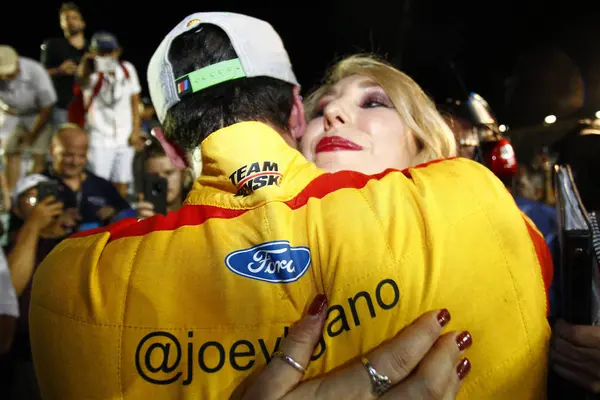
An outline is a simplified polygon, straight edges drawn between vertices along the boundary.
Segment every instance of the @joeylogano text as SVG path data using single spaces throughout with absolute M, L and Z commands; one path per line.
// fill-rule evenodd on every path
M 268 363 L 273 352 L 277 350 L 282 338 L 287 335 L 288 328 L 284 327 L 282 336 L 274 338 L 275 335 L 265 338 L 230 338 L 226 343 L 217 339 L 197 342 L 194 330 L 189 330 L 183 338 L 167 331 L 157 331 L 147 334 L 141 338 L 135 351 L 134 360 L 137 371 L 140 377 L 151 384 L 160 385 L 178 384 L 186 386 L 193 383 L 195 374 L 212 374 L 224 371 L 249 371 L 258 360 L 259 364 Z M 389 312 L 400 303 L 400 291 L 398 285 L 393 279 L 384 279 L 379 282 L 371 292 L 360 291 L 344 303 L 330 306 L 327 313 L 327 320 L 324 335 L 332 339 L 356 329 L 384 312 Z M 328 349 L 323 336 L 322 336 L 312 357 L 313 362 L 320 359 Z M 217 338 L 219 333 L 214 333 Z M 331 344 L 336 345 L 334 340 Z

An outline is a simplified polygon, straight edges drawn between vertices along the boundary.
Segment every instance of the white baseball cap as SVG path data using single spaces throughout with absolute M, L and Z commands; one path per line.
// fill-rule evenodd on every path
M 24 193 L 30 189 L 37 186 L 41 182 L 49 181 L 50 179 L 44 175 L 38 174 L 31 174 L 20 178 L 15 184 L 15 188 L 13 192 L 13 204 L 17 204 L 18 198 Z
M 174 27 L 163 40 L 151 58 L 147 72 L 149 92 L 159 121 L 163 123 L 168 110 L 180 101 L 182 97 L 221 83 L 239 78 L 268 77 L 281 80 L 298 86 L 289 57 L 279 36 L 272 26 L 266 22 L 246 15 L 226 12 L 208 12 L 191 14 Z M 217 63 L 188 73 L 182 76 L 174 76 L 169 54 L 171 44 L 176 37 L 190 30 L 198 30 L 203 24 L 212 24 L 221 28 L 228 36 L 238 58 Z

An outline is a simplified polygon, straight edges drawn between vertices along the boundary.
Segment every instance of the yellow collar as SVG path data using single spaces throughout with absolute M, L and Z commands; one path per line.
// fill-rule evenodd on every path
M 186 204 L 208 204 L 215 201 L 214 194 L 219 193 L 219 205 L 243 204 L 248 205 L 247 199 L 253 199 L 249 202 L 255 204 L 255 200 L 292 197 L 316 176 L 322 173 L 296 150 L 289 146 L 274 129 L 261 122 L 242 122 L 219 130 L 211 134 L 201 145 L 202 163 L 202 173 L 186 200 Z

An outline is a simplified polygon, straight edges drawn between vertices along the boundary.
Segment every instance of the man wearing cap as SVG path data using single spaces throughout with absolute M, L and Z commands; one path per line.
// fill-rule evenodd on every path
M 4 148 L 7 155 L 7 178 L 9 190 L 13 189 L 16 182 L 21 175 L 21 155 L 24 149 L 30 151 L 34 162 L 33 172 L 40 172 L 44 167 L 46 155 L 48 151 L 51 134 L 49 123 L 54 105 L 57 99 L 56 93 L 48 73 L 40 63 L 29 58 L 19 56 L 13 47 L 0 44 L 0 112 L 4 116 L 0 128 L 0 137 L 4 142 Z
M 84 92 L 84 102 L 89 108 L 86 114 L 86 130 L 90 136 L 89 149 L 91 169 L 97 175 L 113 183 L 124 198 L 127 193 L 127 188 L 133 179 L 132 167 L 134 150 L 131 145 L 141 145 L 140 126 L 141 122 L 139 109 L 141 88 L 135 67 L 130 62 L 120 60 L 121 49 L 115 36 L 107 32 L 99 32 L 93 35 L 90 44 L 90 52 L 85 55 L 78 72 L 78 81 Z
M 33 366 L 29 341 L 29 327 L 28 318 L 32 277 L 41 260 L 67 235 L 62 225 L 67 221 L 62 217 L 64 205 L 51 196 L 40 198 L 39 185 L 50 180 L 41 174 L 32 174 L 23 177 L 17 181 L 13 195 L 13 205 L 11 212 L 8 237 L 8 244 L 5 249 L 14 288 L 19 299 L 20 317 L 17 322 L 15 338 L 8 358 L 10 365 L 8 369 L 10 376 L 8 387 L 9 399 L 40 399 Z
M 188 154 L 200 145 L 204 169 L 181 209 L 166 216 L 121 221 L 105 229 L 76 235 L 63 242 L 43 263 L 34 282 L 31 314 L 33 351 L 42 389 L 49 399 L 106 398 L 183 398 L 226 399 L 256 369 L 275 359 L 281 361 L 281 369 L 311 378 L 351 362 L 361 372 L 355 378 L 372 387 L 372 398 L 380 396 L 401 379 L 400 369 L 365 354 L 397 333 L 425 311 L 446 307 L 454 314 L 448 328 L 473 331 L 474 345 L 467 352 L 475 367 L 461 384 L 468 361 L 450 357 L 448 363 L 456 373 L 442 382 L 467 399 L 543 398 L 549 333 L 544 282 L 541 271 L 549 258 L 542 236 L 531 231 L 501 183 L 484 167 L 465 159 L 445 160 L 405 171 L 389 170 L 375 177 L 346 171 L 328 175 L 308 162 L 293 147 L 306 124 L 298 84 L 280 38 L 267 22 L 234 13 L 199 13 L 188 16 L 166 36 L 151 59 L 148 70 L 149 91 L 166 134 L 156 133 L 171 159 L 182 168 L 189 164 Z M 288 348 L 276 350 L 288 326 L 298 319 L 318 293 L 325 293 L 329 307 L 325 331 L 309 364 Z M 472 342 L 469 333 L 453 334 L 463 350 Z M 478 242 L 477 248 L 458 251 L 464 241 Z

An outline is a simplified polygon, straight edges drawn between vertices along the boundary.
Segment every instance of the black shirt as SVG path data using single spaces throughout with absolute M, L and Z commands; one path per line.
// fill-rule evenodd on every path
M 98 218 L 97 214 L 100 209 L 106 206 L 114 208 L 117 214 L 121 211 L 130 207 L 127 201 L 122 197 L 113 184 L 106 180 L 93 174 L 89 171 L 85 171 L 87 176 L 81 185 L 80 191 L 76 192 L 64 183 L 61 178 L 54 174 L 50 167 L 42 172 L 42 174 L 60 183 L 59 199 L 64 205 L 64 209 L 77 208 L 81 217 L 80 224 L 84 226 L 90 225 L 102 226 L 112 221 L 102 221 Z
M 46 40 L 42 46 L 41 62 L 46 69 L 57 68 L 65 61 L 70 59 L 76 63 L 78 63 L 87 50 L 87 46 L 82 49 L 78 49 L 72 46 L 67 39 L 63 38 L 55 38 Z M 58 99 L 55 107 L 66 109 L 73 96 L 73 88 L 75 81 L 74 75 L 59 75 L 52 76 L 52 80 L 56 91 Z

